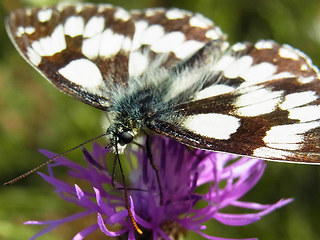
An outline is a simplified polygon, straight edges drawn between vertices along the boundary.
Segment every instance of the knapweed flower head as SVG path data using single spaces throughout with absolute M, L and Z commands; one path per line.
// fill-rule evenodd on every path
M 151 166 L 146 151 L 142 150 L 131 150 L 126 153 L 126 159 L 121 159 L 122 163 L 127 160 L 130 170 L 125 172 L 129 186 L 130 209 L 136 222 L 143 231 L 142 235 L 137 234 L 125 208 L 125 200 L 122 194 L 122 189 L 115 189 L 111 187 L 112 179 L 109 161 L 113 161 L 113 154 L 107 149 L 94 143 L 92 152 L 82 149 L 87 163 L 86 168 L 63 157 L 58 158 L 56 164 L 49 167 L 49 175 L 40 174 L 44 179 L 54 187 L 56 192 L 65 200 L 80 206 L 85 210 L 63 219 L 50 221 L 30 221 L 25 223 L 49 226 L 31 238 L 35 239 L 62 224 L 93 214 L 97 216 L 97 222 L 76 234 L 73 239 L 80 240 L 84 238 L 94 231 L 99 230 L 108 236 L 126 238 L 130 240 L 137 239 L 155 239 L 176 240 L 185 235 L 187 231 L 193 231 L 207 239 L 220 240 L 225 238 L 209 236 L 203 232 L 206 228 L 205 222 L 212 219 L 227 225 L 245 225 L 255 222 L 275 209 L 283 206 L 291 201 L 291 199 L 281 200 L 274 204 L 266 205 L 239 200 L 257 183 L 263 174 L 266 165 L 262 160 L 246 158 L 247 157 L 237 158 L 232 155 L 191 149 L 181 144 L 166 138 L 156 136 L 152 138 L 152 151 L 155 164 L 158 169 L 162 187 L 163 203 L 160 205 L 160 199 L 158 185 L 154 170 Z M 69 169 L 69 176 L 88 186 L 71 185 L 54 177 L 53 170 L 55 166 L 63 166 Z M 230 214 L 223 211 L 227 206 L 231 206 L 248 209 L 251 213 L 243 214 Z M 43 154 L 50 158 L 56 154 L 42 150 Z M 121 182 L 115 182 L 116 186 L 121 188 Z M 89 187 L 92 191 L 85 190 Z

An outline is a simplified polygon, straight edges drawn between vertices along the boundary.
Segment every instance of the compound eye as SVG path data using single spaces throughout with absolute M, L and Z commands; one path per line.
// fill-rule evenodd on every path
M 128 144 L 128 143 L 132 142 L 132 141 L 134 137 L 130 132 L 125 131 L 123 132 L 122 132 L 118 135 L 119 139 L 119 143 L 122 145 Z

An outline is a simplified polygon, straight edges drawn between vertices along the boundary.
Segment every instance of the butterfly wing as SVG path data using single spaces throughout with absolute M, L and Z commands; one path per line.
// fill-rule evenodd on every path
M 88 104 L 100 109 L 107 110 L 110 104 L 109 93 L 117 85 L 126 86 L 129 77 L 143 74 L 151 61 L 163 54 L 169 55 L 164 63 L 168 67 L 174 66 L 178 62 L 189 57 L 207 42 L 224 38 L 222 32 L 209 20 L 200 15 L 176 9 L 148 9 L 144 11 L 134 11 L 128 12 L 121 8 L 114 7 L 108 4 L 95 5 L 91 4 L 79 4 L 73 5 L 61 4 L 54 7 L 44 8 L 35 8 L 19 9 L 11 13 L 7 20 L 7 30 L 16 47 L 27 61 L 60 90 Z
M 320 85 L 318 69 L 312 65 L 311 60 L 301 52 L 286 45 L 280 45 L 270 41 L 260 41 L 255 44 L 239 43 L 235 45 L 218 59 L 209 62 L 207 67 L 200 67 L 202 72 L 207 68 L 207 77 L 200 86 L 191 100 L 176 106 L 175 111 L 180 120 L 172 123 L 170 119 L 154 122 L 148 126 L 151 130 L 177 140 L 192 147 L 216 151 L 226 152 L 271 160 L 313 163 L 320 163 Z M 208 57 L 200 58 L 208 61 Z M 204 56 L 211 55 L 204 52 Z

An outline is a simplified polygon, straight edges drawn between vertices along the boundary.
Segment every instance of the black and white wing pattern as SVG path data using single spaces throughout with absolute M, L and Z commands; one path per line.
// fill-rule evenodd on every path
M 136 133 L 143 128 L 167 136 L 192 147 L 274 160 L 313 163 L 320 163 L 320 83 L 318 70 L 307 56 L 287 45 L 280 45 L 272 41 L 259 41 L 255 43 L 238 43 L 229 48 L 224 35 L 219 28 L 209 20 L 200 15 L 177 9 L 164 9 L 160 8 L 128 11 L 106 4 L 95 5 L 91 4 L 61 4 L 54 7 L 21 9 L 14 11 L 7 20 L 7 30 L 15 45 L 25 59 L 60 90 L 86 103 L 110 113 L 110 118 L 113 122 L 107 132 L 112 147 L 117 146 L 122 135 L 130 137 L 123 142 L 130 142 Z
M 219 40 L 223 42 L 224 36 L 220 29 L 209 20 L 200 15 L 177 9 L 164 9 L 160 8 L 129 12 L 123 9 L 107 4 L 94 5 L 90 4 L 61 4 L 53 7 L 19 9 L 11 13 L 7 21 L 7 30 L 12 40 L 24 58 L 52 83 L 62 91 L 78 99 L 99 109 L 108 110 L 110 103 L 108 93 L 116 85 L 126 85 L 129 77 L 141 75 L 159 55 L 166 55 L 166 61 L 162 63 L 166 67 L 170 67 L 194 54 L 208 42 L 214 40 Z
M 174 108 L 176 112 L 184 116 L 180 124 L 157 121 L 153 126 L 149 126 L 154 131 L 170 137 L 190 146 L 203 149 L 226 152 L 272 160 L 314 163 L 320 163 L 320 83 L 318 70 L 306 55 L 288 45 L 280 45 L 272 41 L 263 40 L 255 44 L 247 43 L 237 43 L 217 59 L 210 60 L 206 67 L 199 67 L 199 72 L 207 71 L 207 78 L 196 93 L 191 101 L 180 104 Z M 207 57 L 205 49 L 202 55 Z M 208 51 L 212 51 L 209 46 Z

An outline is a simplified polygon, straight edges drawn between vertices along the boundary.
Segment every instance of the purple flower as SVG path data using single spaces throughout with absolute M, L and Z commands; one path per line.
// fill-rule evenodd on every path
M 195 232 L 207 239 L 219 240 L 224 239 L 207 235 L 202 231 L 206 229 L 204 223 L 212 218 L 226 225 L 245 225 L 255 222 L 272 211 L 289 203 L 293 199 L 281 200 L 274 204 L 269 205 L 240 201 L 239 199 L 247 193 L 260 179 L 265 169 L 265 163 L 259 159 L 239 158 L 231 155 L 200 150 L 192 150 L 181 144 L 163 137 L 152 137 L 152 150 L 155 164 L 158 168 L 162 187 L 163 202 L 161 206 L 159 191 L 154 169 L 150 165 L 146 152 L 141 150 L 130 150 L 126 154 L 130 171 L 126 172 L 127 183 L 130 179 L 129 193 L 130 209 L 136 222 L 143 231 L 144 238 L 156 240 L 160 237 L 166 240 L 175 239 L 189 231 Z M 113 161 L 113 154 L 103 147 L 94 143 L 92 152 L 83 151 L 87 164 L 86 168 L 64 158 L 60 157 L 56 160 L 56 164 L 49 166 L 49 176 L 40 173 L 43 178 L 54 187 L 56 192 L 65 200 L 76 204 L 84 208 L 83 211 L 63 219 L 51 221 L 29 221 L 24 224 L 48 225 L 49 226 L 30 239 L 35 239 L 62 224 L 93 214 L 97 215 L 97 222 L 75 235 L 73 239 L 78 240 L 82 239 L 99 228 L 106 236 L 127 236 L 128 240 L 137 239 L 141 236 L 137 234 L 132 222 L 128 217 L 128 212 L 125 208 L 125 200 L 121 190 L 116 190 L 111 187 L 112 181 L 108 162 Z M 63 166 L 69 169 L 69 175 L 85 185 L 81 188 L 78 184 L 74 186 L 54 178 L 52 166 Z M 251 210 L 246 214 L 236 214 L 224 213 L 223 209 L 228 206 L 233 206 Z M 41 152 L 49 158 L 56 154 L 41 149 Z M 120 229 L 111 231 L 109 227 L 115 224 L 121 225 Z M 91 191 L 83 190 L 88 188 L 88 184 L 93 190 Z M 122 187 L 121 183 L 115 182 L 116 186 Z M 205 190 L 198 188 L 204 185 Z M 122 158 L 122 164 L 126 164 Z

